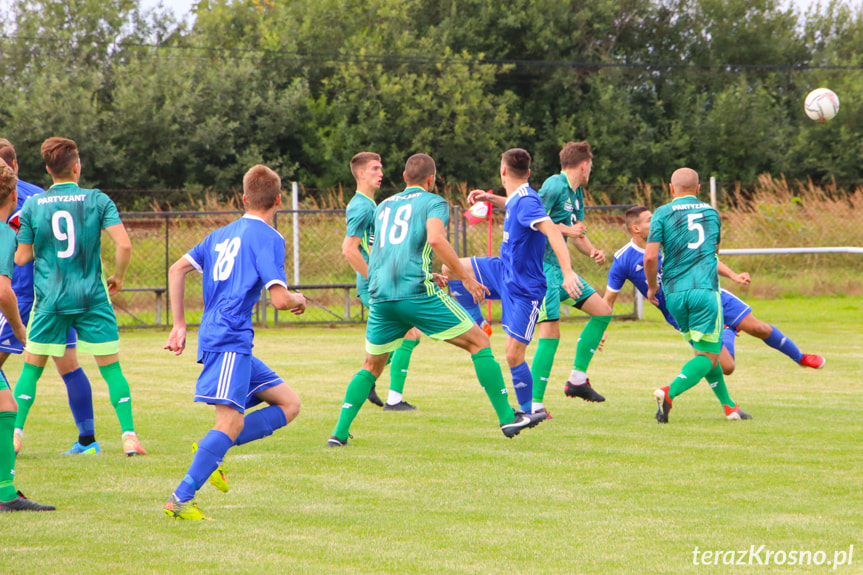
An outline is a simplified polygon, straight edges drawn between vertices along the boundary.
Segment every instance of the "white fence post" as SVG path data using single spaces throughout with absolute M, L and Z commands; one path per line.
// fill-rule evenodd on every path
M 710 203 L 713 208 L 717 210 L 716 187 L 716 178 L 712 176 L 710 178 Z
M 298 194 L 299 188 L 297 182 L 292 182 L 292 203 L 293 217 L 292 221 L 293 235 L 293 249 L 294 271 L 294 285 L 300 285 L 300 257 L 299 234 Z

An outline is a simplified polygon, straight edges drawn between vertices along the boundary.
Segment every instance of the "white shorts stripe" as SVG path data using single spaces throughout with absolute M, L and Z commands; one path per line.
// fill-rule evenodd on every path
M 232 376 L 236 353 L 234 352 L 229 352 L 224 354 L 217 390 L 216 397 L 220 399 L 228 399 L 228 393 Z

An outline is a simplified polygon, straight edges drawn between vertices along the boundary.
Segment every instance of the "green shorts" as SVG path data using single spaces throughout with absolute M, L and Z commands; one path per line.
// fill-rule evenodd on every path
M 686 341 L 692 342 L 696 350 L 717 353 L 721 350 L 723 319 L 720 292 L 707 289 L 692 289 L 679 292 L 665 294 L 666 303 L 669 311 L 677 323 L 681 333 Z
M 380 355 L 393 351 L 399 347 L 404 336 L 413 326 L 417 328 L 432 339 L 449 340 L 469 331 L 475 324 L 465 310 L 445 292 L 437 290 L 435 295 L 405 300 L 376 302 L 371 305 L 366 332 L 366 351 L 373 355 Z
M 560 309 L 561 303 L 573 307 L 580 308 L 584 301 L 596 292 L 583 278 L 579 277 L 583 285 L 581 296 L 577 299 L 573 299 L 562 286 L 563 280 L 562 269 L 556 265 L 544 262 L 543 267 L 547 282 L 547 291 L 542 305 L 540 311 L 538 322 L 551 321 L 557 321 L 560 317 Z
M 104 305 L 86 312 L 75 314 L 60 314 L 32 312 L 27 329 L 27 341 L 25 350 L 33 354 L 62 357 L 66 350 L 67 333 L 72 326 L 78 333 L 78 352 L 100 356 L 115 354 L 119 352 L 119 336 L 116 317 L 112 306 Z

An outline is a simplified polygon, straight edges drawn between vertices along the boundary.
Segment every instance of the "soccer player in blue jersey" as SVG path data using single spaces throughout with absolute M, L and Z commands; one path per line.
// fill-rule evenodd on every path
M 660 248 L 662 252 L 662 289 L 668 309 L 684 338 L 693 348 L 695 357 L 684 365 L 679 375 L 668 385 L 657 389 L 654 393 L 658 408 L 655 418 L 660 423 L 667 423 L 673 400 L 705 378 L 724 407 L 727 418 L 731 420 L 752 419 L 749 415 L 739 409 L 729 396 L 718 358 L 722 347 L 722 311 L 718 280 L 717 255 L 721 238 L 721 221 L 715 209 L 696 198 L 700 188 L 697 172 L 688 168 L 680 168 L 672 174 L 670 185 L 673 201 L 656 209 L 645 249 L 643 264 L 648 286 L 646 298 L 658 307 Z
M 357 191 L 346 208 L 346 234 L 341 251 L 357 275 L 357 293 L 364 307 L 370 308 L 370 298 L 368 288 L 368 258 L 374 242 L 374 215 L 377 205 L 374 199 L 375 191 L 380 188 L 383 176 L 381 156 L 371 152 L 360 152 L 353 157 L 350 163 L 352 173 L 357 183 Z M 373 386 L 367 399 L 373 404 L 384 407 L 384 411 L 414 411 L 415 407 L 403 399 L 403 391 L 413 349 L 419 344 L 420 331 L 413 327 L 406 335 L 400 347 L 391 354 L 390 361 L 390 387 L 386 403 L 382 402 Z
M 69 404 L 79 433 L 78 441 L 65 454 L 100 454 L 100 447 L 95 437 L 95 433 L 91 385 L 85 373 L 78 363 L 76 352 L 76 332 L 71 328 L 67 335 L 66 351 L 62 357 L 54 357 L 54 363 L 66 386 Z M 15 266 L 12 281 L 12 287 L 17 298 L 19 313 L 26 326 L 34 300 L 33 275 L 33 261 L 22 266 Z M 22 354 L 24 349 L 24 343 L 17 338 L 5 317 L 0 316 L 0 373 L 10 354 Z M 19 226 L 19 216 L 24 203 L 28 198 L 44 192 L 42 188 L 18 179 L 17 188 L 18 197 L 16 210 L 9 216 L 7 223 L 16 231 Z M 14 172 L 18 176 L 17 155 L 14 146 L 7 139 L 0 139 L 0 156 Z M 17 401 L 32 403 L 35 398 L 35 391 L 22 390 Z M 23 438 L 23 429 L 15 429 L 14 441 L 16 454 L 20 451 Z
M 252 356 L 253 337 L 252 312 L 264 287 L 268 290 L 271 303 L 278 309 L 302 313 L 305 308 L 305 296 L 288 292 L 284 266 L 285 254 L 285 239 L 270 225 L 281 201 L 281 179 L 275 172 L 266 166 L 256 165 L 246 173 L 243 180 L 245 215 L 238 220 L 213 232 L 174 264 L 169 272 L 173 328 L 165 348 L 179 355 L 185 349 L 186 331 L 184 302 L 185 276 L 195 270 L 203 274 L 204 313 L 198 333 L 198 362 L 204 366 L 196 384 L 195 401 L 214 405 L 216 414 L 216 424 L 199 443 L 189 470 L 163 507 L 166 515 L 180 519 L 197 520 L 206 519 L 194 501 L 195 494 L 208 479 L 221 491 L 229 489 L 220 468 L 222 460 L 230 447 L 247 443 L 268 436 L 294 419 L 300 411 L 300 398 L 286 383 L 260 360 Z M 265 401 L 269 406 L 246 414 L 246 410 Z
M 18 306 L 12 284 L 16 245 L 15 232 L 6 222 L 16 206 L 16 188 L 17 178 L 15 172 L 0 157 L 0 309 L 16 337 L 21 340 L 26 340 L 26 330 L 18 311 Z M 54 511 L 53 506 L 39 504 L 26 498 L 14 486 L 16 453 L 13 442 L 17 405 L 5 376 L 0 370 L 0 512 L 31 511 Z
M 433 339 L 449 342 L 469 352 L 478 378 L 498 416 L 501 431 L 508 437 L 513 437 L 525 429 L 533 427 L 545 418 L 545 414 L 531 415 L 514 411 L 509 404 L 501 371 L 491 352 L 489 338 L 473 321 L 464 309 L 439 287 L 431 270 L 432 254 L 436 254 L 449 269 L 453 279 L 461 280 L 477 302 L 489 291 L 469 275 L 447 239 L 446 225 L 449 219 L 449 203 L 430 191 L 435 188 L 436 168 L 434 160 L 426 154 L 415 154 L 407 160 L 403 176 L 408 188 L 380 203 L 375 213 L 375 240 L 369 263 L 371 306 L 366 332 L 366 357 L 361 370 L 354 375 L 346 391 L 339 419 L 327 446 L 336 448 L 348 445 L 350 427 L 375 381 L 384 368 L 389 353 L 398 348 L 407 332 L 414 326 Z
M 490 299 L 499 299 L 502 303 L 502 327 L 507 335 L 506 354 L 518 403 L 524 412 L 533 413 L 533 379 L 525 358 L 525 351 L 532 339 L 547 286 L 543 263 L 547 240 L 563 271 L 563 286 L 571 297 L 576 298 L 580 295 L 580 279 L 572 270 L 568 251 L 562 233 L 553 223 L 543 207 L 541 198 L 528 184 L 531 157 L 526 150 L 515 148 L 503 153 L 500 169 L 500 177 L 507 194 L 505 198 L 474 189 L 468 197 L 470 203 L 477 201 L 490 201 L 498 207 L 506 209 L 503 240 L 500 250 L 500 257 L 482 257 L 462 258 L 461 263 L 475 279 L 490 289 Z M 464 293 L 461 282 L 455 281 L 449 283 L 454 293 Z M 444 276 L 450 272 L 446 265 L 443 270 Z M 472 305 L 471 299 L 464 304 Z

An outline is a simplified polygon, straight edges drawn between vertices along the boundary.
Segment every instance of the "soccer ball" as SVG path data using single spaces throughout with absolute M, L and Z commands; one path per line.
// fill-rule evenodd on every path
M 812 91 L 805 97 L 805 112 L 810 119 L 822 122 L 831 119 L 838 113 L 840 105 L 837 95 L 831 90 L 824 88 L 820 88 Z

